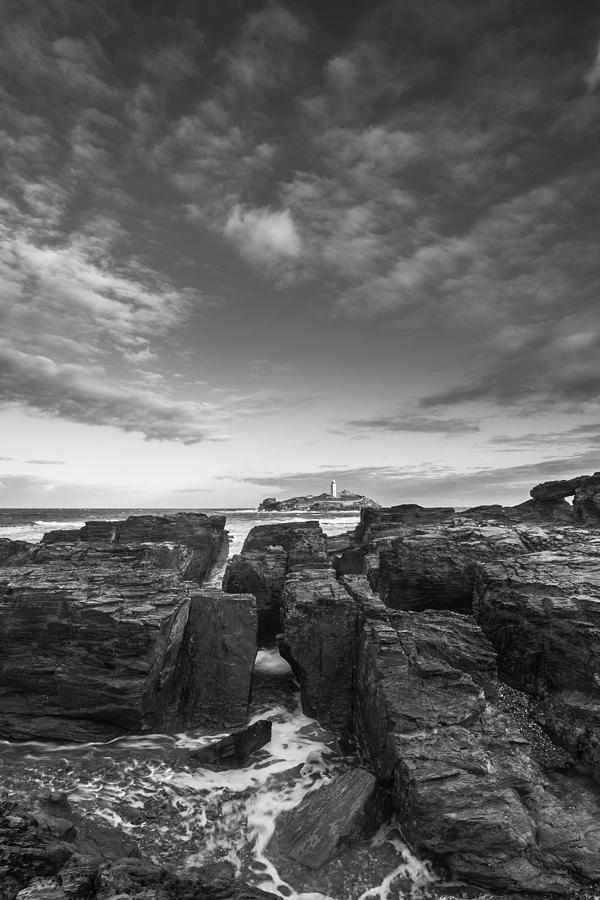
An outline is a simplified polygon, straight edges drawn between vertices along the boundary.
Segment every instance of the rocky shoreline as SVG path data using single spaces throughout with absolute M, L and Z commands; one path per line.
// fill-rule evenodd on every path
M 226 560 L 228 544 L 224 518 L 189 514 L 131 517 L 124 522 L 89 523 L 77 532 L 51 532 L 40 545 L 0 541 L 0 738 L 84 741 L 205 726 L 238 729 L 195 761 L 195 765 L 242 765 L 269 736 L 267 723 L 244 736 L 257 644 L 276 639 L 299 684 L 303 711 L 335 734 L 358 763 L 279 820 L 271 852 L 316 872 L 340 855 L 358 853 L 365 839 L 393 816 L 410 848 L 437 868 L 445 887 L 429 896 L 480 897 L 600 897 L 600 473 L 533 487 L 530 500 L 513 507 L 483 506 L 461 511 L 406 505 L 363 509 L 356 531 L 328 539 L 316 520 L 255 526 L 238 554 L 228 561 L 222 589 L 205 586 L 210 574 Z M 5 796 L 0 807 L 0 899 L 81 900 L 119 896 L 249 898 L 270 896 L 219 872 L 178 872 L 139 859 L 117 834 L 88 841 L 88 824 L 70 810 L 66 798 L 49 793 L 28 803 Z

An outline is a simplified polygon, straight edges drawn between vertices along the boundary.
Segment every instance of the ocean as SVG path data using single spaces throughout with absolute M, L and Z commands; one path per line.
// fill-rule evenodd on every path
M 440 885 L 428 864 L 412 855 L 393 820 L 368 841 L 314 872 L 274 856 L 268 849 L 279 814 L 294 807 L 311 792 L 358 762 L 340 750 L 335 736 L 301 712 L 298 689 L 289 667 L 272 645 L 258 649 L 250 720 L 269 718 L 273 725 L 272 739 L 253 764 L 241 769 L 217 772 L 187 766 L 181 759 L 181 749 L 201 746 L 218 735 L 198 730 L 174 735 L 145 735 L 86 745 L 0 742 L 0 780 L 5 790 L 20 796 L 42 788 L 68 792 L 71 804 L 96 820 L 117 826 L 137 841 L 143 854 L 159 863 L 182 868 L 226 861 L 244 881 L 289 900 L 401 900 L 412 897 L 439 896 Z M 93 519 L 123 519 L 130 515 L 181 511 L 149 509 L 39 509 L 0 509 L 0 537 L 38 542 L 46 531 L 58 528 L 76 528 Z M 315 518 L 327 534 L 339 534 L 357 526 L 358 513 L 264 513 L 249 509 L 197 509 L 206 513 L 224 513 L 227 517 L 231 555 L 239 551 L 248 532 L 255 524 Z M 210 580 L 220 585 L 223 570 Z

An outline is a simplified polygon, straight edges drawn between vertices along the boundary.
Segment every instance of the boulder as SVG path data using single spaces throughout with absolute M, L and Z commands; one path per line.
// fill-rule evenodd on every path
M 350 729 L 352 722 L 354 651 L 357 616 L 357 604 L 335 577 L 333 569 L 299 569 L 288 576 L 283 589 L 282 602 L 283 635 L 280 642 L 280 653 L 289 662 L 301 688 L 302 707 L 306 714 L 314 717 L 323 725 L 343 732 Z
M 192 590 L 190 585 L 144 561 L 112 560 L 89 564 L 45 564 L 0 568 L 0 736 L 15 740 L 37 738 L 80 741 L 105 740 L 127 733 L 239 724 L 246 717 L 251 674 L 256 648 L 256 614 L 254 598 L 207 589 Z
M 319 868 L 337 855 L 350 844 L 367 838 L 373 835 L 391 812 L 389 797 L 379 786 L 375 777 L 365 769 L 358 768 L 346 772 L 307 796 L 296 808 L 278 818 L 274 842 L 279 852 L 299 863 L 310 868 Z
M 223 590 L 250 593 L 257 598 L 258 624 L 258 639 L 262 642 L 271 640 L 281 629 L 281 601 L 283 585 L 287 574 L 294 566 L 311 565 L 328 565 L 327 539 L 316 519 L 307 521 L 260 525 L 251 529 L 244 543 L 241 554 L 235 556 L 228 562 L 223 581 Z
M 594 883 L 600 879 L 600 806 L 593 792 L 563 800 L 531 757 L 529 746 L 512 720 L 495 705 L 490 687 L 493 652 L 473 620 L 448 611 L 408 612 L 389 611 L 387 620 L 366 621 L 360 630 L 356 682 L 355 730 L 362 750 L 377 776 L 389 785 L 403 834 L 417 853 L 430 855 L 446 864 L 454 876 L 496 891 L 521 891 L 562 896 L 574 895 L 580 883 Z

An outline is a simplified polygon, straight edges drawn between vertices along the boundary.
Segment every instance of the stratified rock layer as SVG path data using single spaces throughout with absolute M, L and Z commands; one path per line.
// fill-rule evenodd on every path
M 571 552 L 541 552 L 491 565 L 482 565 L 478 571 L 474 608 L 478 621 L 498 652 L 501 675 L 510 684 L 541 699 L 538 718 L 547 730 L 576 757 L 590 767 L 596 778 L 600 780 L 600 736 L 598 730 L 600 719 L 600 541 L 590 537 L 586 554 Z
M 282 604 L 283 639 L 280 645 L 280 652 L 289 662 L 300 684 L 303 709 L 307 714 L 316 718 L 324 725 L 342 731 L 350 729 L 352 724 L 354 645 L 357 616 L 356 604 L 345 589 L 336 579 L 332 569 L 313 569 L 303 568 L 289 575 L 284 586 Z
M 467 617 L 439 612 L 390 612 L 388 621 L 367 621 L 360 632 L 357 668 L 355 725 L 357 735 L 377 775 L 391 786 L 403 833 L 416 850 L 444 861 L 455 875 L 499 891 L 527 891 L 569 895 L 579 880 L 594 882 L 600 878 L 600 808 L 592 793 L 566 807 L 530 755 L 530 749 L 511 719 L 486 698 L 494 655 L 476 625 Z
M 166 574 L 147 561 L 94 560 L 92 564 L 45 564 L 0 568 L 0 735 L 13 739 L 44 738 L 83 741 L 112 738 L 122 733 L 177 729 L 205 724 L 236 724 L 245 718 L 255 652 L 256 616 L 254 598 L 192 588 L 173 574 Z
M 258 525 L 251 529 L 244 543 L 241 554 L 233 556 L 228 564 L 223 581 L 223 589 L 227 591 L 251 593 L 256 597 L 257 603 L 259 640 L 267 640 L 274 637 L 281 629 L 281 601 L 283 587 L 287 573 L 295 566 L 310 565 L 328 565 L 326 537 L 316 519 L 303 522 Z
M 122 521 L 89 521 L 79 531 L 67 530 L 55 530 L 44 535 L 43 544 L 82 542 L 89 543 L 103 543 L 116 549 L 119 545 L 165 543 L 187 548 L 186 564 L 180 570 L 183 578 L 202 583 L 214 569 L 226 561 L 228 550 L 228 536 L 225 530 L 225 516 L 219 515 L 209 516 L 199 513 L 179 513 L 170 515 L 153 515 L 131 516 Z

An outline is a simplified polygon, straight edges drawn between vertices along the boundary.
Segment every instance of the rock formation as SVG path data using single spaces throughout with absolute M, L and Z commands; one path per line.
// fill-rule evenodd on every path
M 165 543 L 187 549 L 186 562 L 180 569 L 182 577 L 201 583 L 208 578 L 212 571 L 225 562 L 228 552 L 228 536 L 225 530 L 225 515 L 208 516 L 204 514 L 187 512 L 170 515 L 151 515 L 131 516 L 122 521 L 89 521 L 80 530 L 57 530 L 46 533 L 41 542 L 45 544 L 82 542 L 89 543 L 103 543 L 110 546 L 116 553 L 121 545 L 131 544 L 135 545 Z
M 325 536 L 316 519 L 302 522 L 256 525 L 249 533 L 244 543 L 241 554 L 233 556 L 228 564 L 223 581 L 224 591 L 251 593 L 256 597 L 258 618 L 258 641 L 270 640 L 281 630 L 281 600 L 283 585 L 287 574 L 295 565 L 328 565 Z
M 108 739 L 129 732 L 237 725 L 246 720 L 252 669 L 256 652 L 256 606 L 254 598 L 200 587 L 197 582 L 212 570 L 227 543 L 223 517 L 184 514 L 170 517 L 134 516 L 124 522 L 94 522 L 80 530 L 76 541 L 66 542 L 56 533 L 40 544 L 4 541 L 0 545 L 0 736 L 16 740 L 39 738 L 81 741 Z
M 254 598 L 248 595 L 231 595 L 212 589 L 192 589 L 174 575 L 166 574 L 147 564 L 130 565 L 114 562 L 100 564 L 0 568 L 0 735 L 18 740 L 35 737 L 81 741 L 108 739 L 129 732 L 181 730 L 186 727 L 232 725 L 243 721 L 247 712 L 251 675 L 256 649 L 256 615 Z

